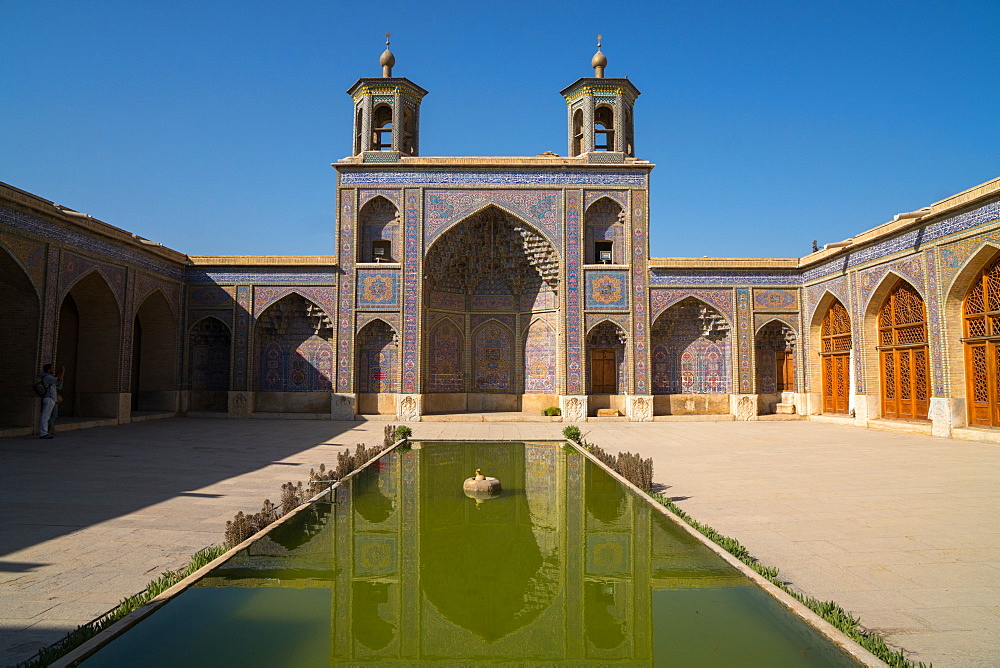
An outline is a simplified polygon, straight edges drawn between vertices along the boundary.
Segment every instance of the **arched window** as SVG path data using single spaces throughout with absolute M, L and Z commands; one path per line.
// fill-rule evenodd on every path
M 929 385 L 926 313 L 923 300 L 913 287 L 901 279 L 885 302 L 878 315 L 880 365 L 882 373 L 882 404 L 884 417 L 914 419 L 927 419 L 929 404 Z
M 372 149 L 379 151 L 387 151 L 392 149 L 392 110 L 390 106 L 386 105 L 380 105 L 375 108 L 373 116 L 372 141 Z
M 363 149 L 362 143 L 363 129 L 362 130 L 363 122 L 363 111 L 359 108 L 356 113 L 355 126 L 354 156 L 361 153 Z
M 408 155 L 415 155 L 415 139 L 416 131 L 415 118 L 413 109 L 409 107 L 405 107 L 403 117 L 403 127 L 402 152 Z
M 970 424 L 984 426 L 1000 426 L 1000 406 L 998 386 L 1000 379 L 1000 257 L 986 267 L 973 284 L 963 304 L 965 363 Z
M 850 353 L 852 346 L 851 323 L 848 311 L 839 300 L 835 300 L 830 306 L 823 320 L 821 328 L 821 368 L 823 400 L 823 411 L 827 413 L 836 413 L 847 414 L 849 409 L 850 368 Z
M 599 106 L 595 111 L 595 126 L 594 130 L 595 138 L 595 150 L 600 151 L 614 151 L 614 114 L 612 109 L 607 106 Z
M 573 155 L 579 155 L 583 153 L 583 137 L 584 133 L 583 118 L 583 111 L 578 109 L 573 116 Z

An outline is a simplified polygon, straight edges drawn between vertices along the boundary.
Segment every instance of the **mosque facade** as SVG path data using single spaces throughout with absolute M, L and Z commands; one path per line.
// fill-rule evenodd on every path
M 797 259 L 649 258 L 649 175 L 655 165 L 636 157 L 633 111 L 641 92 L 626 78 L 604 77 L 606 59 L 599 49 L 592 62 L 594 76 L 579 79 L 561 91 L 567 105 L 567 156 L 547 153 L 529 157 L 422 157 L 420 150 L 420 105 L 427 91 L 405 78 L 391 76 L 395 60 L 387 49 L 382 57 L 383 77 L 361 78 L 347 91 L 353 100 L 353 154 L 336 162 L 336 248 L 327 256 L 197 256 L 180 253 L 6 184 L 0 184 L 0 300 L 5 318 L 0 396 L 0 434 L 37 432 L 38 403 L 31 384 L 43 362 L 67 367 L 60 412 L 67 424 L 116 424 L 171 415 L 421 420 L 445 413 L 560 413 L 551 420 L 621 419 L 647 421 L 682 415 L 715 415 L 748 421 L 773 412 L 951 437 L 1000 438 L 1000 363 L 1000 179 L 995 179 Z

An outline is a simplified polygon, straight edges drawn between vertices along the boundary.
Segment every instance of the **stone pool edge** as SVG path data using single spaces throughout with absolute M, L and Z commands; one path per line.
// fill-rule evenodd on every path
M 611 468 L 583 447 L 568 439 L 564 442 L 575 449 L 611 475 L 617 480 L 649 503 L 657 510 L 683 529 L 764 590 L 780 604 L 864 666 L 887 668 L 887 664 L 785 591 L 762 576 L 719 545 L 701 533 L 622 475 Z
M 316 502 L 346 481 L 368 468 L 371 464 L 404 445 L 411 439 L 402 438 L 377 454 L 342 479 L 338 480 L 291 511 L 189 575 L 124 617 L 50 664 L 50 668 L 63 668 L 77 665 L 95 653 L 105 645 L 125 632 L 154 612 L 171 599 L 184 591 L 211 571 L 233 557 L 237 553 Z

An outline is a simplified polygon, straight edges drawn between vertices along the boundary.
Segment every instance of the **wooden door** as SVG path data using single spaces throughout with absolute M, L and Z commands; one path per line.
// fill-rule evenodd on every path
M 822 363 L 823 409 L 825 413 L 834 413 L 845 414 L 849 413 L 850 363 L 850 352 L 825 355 L 821 358 Z
M 794 356 L 792 351 L 788 350 L 777 350 L 775 354 L 776 390 L 778 393 L 794 391 Z
M 978 426 L 995 427 L 1000 426 L 1000 360 L 1000 259 L 993 261 L 973 284 L 963 303 L 964 320 L 965 364 L 969 424 Z
M 923 300 L 913 287 L 901 279 L 887 299 L 878 316 L 883 416 L 889 418 L 912 419 L 927 419 L 930 393 L 929 372 L 929 351 L 927 343 L 926 312 Z
M 591 349 L 591 394 L 618 394 L 617 377 L 617 358 L 615 349 Z

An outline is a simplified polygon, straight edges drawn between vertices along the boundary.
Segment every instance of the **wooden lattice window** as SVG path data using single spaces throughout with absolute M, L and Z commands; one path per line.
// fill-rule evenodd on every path
M 850 352 L 852 347 L 851 320 L 848 311 L 838 299 L 830 305 L 821 325 L 821 368 L 824 412 L 846 414 L 849 410 L 850 370 Z
M 896 418 L 927 419 L 930 395 L 926 311 L 922 297 L 906 281 L 899 281 L 886 300 L 878 314 L 879 348 L 882 375 L 882 398 L 883 416 Z
M 970 424 L 982 426 L 1000 426 L 1000 406 L 998 382 L 1000 375 L 1000 257 L 991 263 L 975 280 L 963 304 L 965 363 Z

